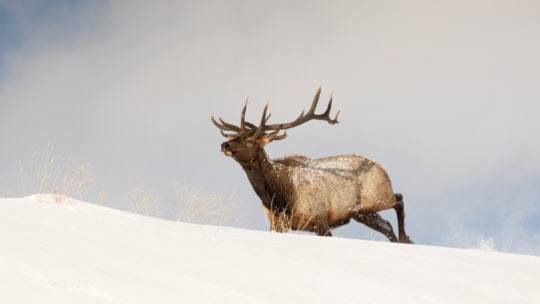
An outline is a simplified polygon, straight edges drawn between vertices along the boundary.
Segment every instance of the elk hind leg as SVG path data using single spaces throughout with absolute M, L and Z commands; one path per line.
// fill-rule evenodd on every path
M 390 223 L 382 218 L 380 215 L 375 212 L 369 213 L 360 213 L 356 214 L 353 218 L 357 221 L 381 233 L 387 237 L 390 242 L 398 242 L 398 238 L 396 236 Z
M 405 232 L 404 221 L 405 215 L 403 198 L 402 194 L 398 193 L 395 194 L 395 195 L 397 202 L 395 206 L 393 207 L 397 213 L 398 227 L 399 238 L 399 242 L 404 243 L 413 244 L 413 241 L 409 238 Z

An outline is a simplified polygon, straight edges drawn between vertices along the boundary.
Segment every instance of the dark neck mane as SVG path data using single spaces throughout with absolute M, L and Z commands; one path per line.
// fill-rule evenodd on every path
M 258 153 L 257 159 L 252 163 L 240 163 L 246 173 L 251 184 L 254 190 L 261 200 L 265 207 L 276 212 L 288 211 L 287 207 L 291 197 L 290 185 L 288 181 L 288 177 L 284 171 L 279 175 L 274 172 L 274 167 L 272 162 L 267 157 L 266 153 L 261 149 Z

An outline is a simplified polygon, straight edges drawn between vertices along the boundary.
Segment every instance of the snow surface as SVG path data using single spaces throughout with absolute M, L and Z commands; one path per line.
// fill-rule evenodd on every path
M 74 200 L 59 204 L 33 197 L 0 199 L 0 303 L 297 303 L 540 303 L 540 257 L 481 251 L 334 238 L 264 232 L 222 227 L 187 224 L 147 217 Z

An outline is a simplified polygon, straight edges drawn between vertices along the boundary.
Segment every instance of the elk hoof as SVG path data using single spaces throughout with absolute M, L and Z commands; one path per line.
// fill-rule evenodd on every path
M 400 237 L 399 241 L 400 243 L 409 244 L 414 244 L 414 243 L 409 237 L 405 235 L 405 237 Z

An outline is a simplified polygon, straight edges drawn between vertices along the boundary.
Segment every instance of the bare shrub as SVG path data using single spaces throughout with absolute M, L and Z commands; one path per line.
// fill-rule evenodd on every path
M 163 209 L 159 206 L 160 197 L 156 197 L 151 191 L 145 190 L 143 186 L 140 186 L 136 188 L 129 194 L 130 198 L 130 203 L 135 213 L 141 214 L 154 217 L 160 217 L 164 213 Z
M 227 197 L 205 193 L 200 189 L 196 189 L 190 186 L 184 185 L 177 183 L 175 187 L 180 209 L 176 217 L 177 221 L 192 223 L 234 226 L 238 224 L 239 217 L 234 215 L 238 205 L 232 201 L 237 193 L 234 191 Z
M 103 205 L 104 203 L 105 198 L 107 195 L 107 191 L 106 193 L 105 189 L 102 189 L 99 193 L 97 197 L 96 204 L 99 205 Z
M 31 194 L 38 194 L 38 198 L 45 194 L 52 194 L 56 203 L 61 203 L 68 198 L 77 195 L 82 199 L 84 192 L 90 189 L 96 181 L 92 178 L 84 175 L 83 171 L 90 166 L 90 163 L 82 165 L 74 169 L 70 160 L 65 157 L 57 158 L 54 148 L 49 140 L 47 151 L 43 154 L 36 150 L 32 155 L 32 163 L 30 167 L 25 169 L 21 160 L 19 160 L 20 178 L 21 189 L 24 196 Z
M 92 178 L 87 176 L 84 176 L 83 171 L 85 169 L 89 167 L 91 163 L 87 163 L 78 167 L 76 170 L 77 184 L 77 192 L 79 195 L 79 197 L 82 201 L 83 197 L 83 193 L 90 189 L 96 181 Z

